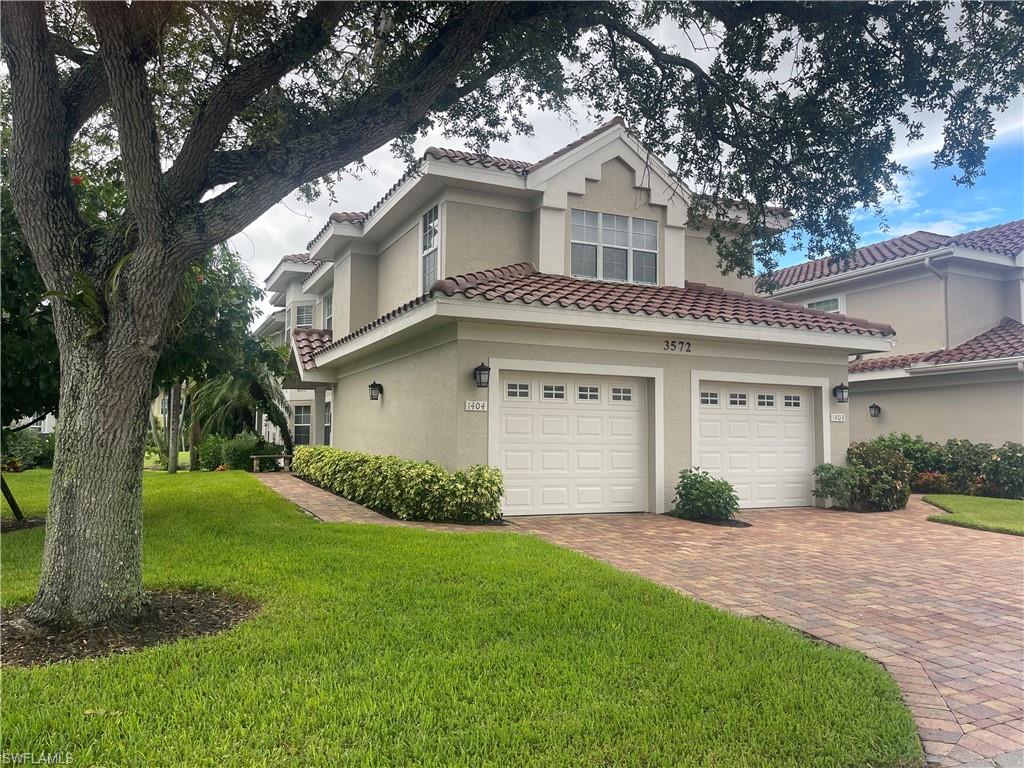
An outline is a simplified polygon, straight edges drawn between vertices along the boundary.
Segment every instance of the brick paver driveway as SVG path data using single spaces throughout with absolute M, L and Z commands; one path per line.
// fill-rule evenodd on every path
M 939 512 L 915 498 L 906 511 L 869 515 L 812 509 L 748 510 L 740 515 L 751 527 L 719 527 L 651 515 L 628 515 L 513 518 L 513 526 L 608 562 L 730 611 L 773 618 L 829 642 L 856 649 L 884 664 L 899 685 L 916 718 L 927 756 L 938 765 L 956 765 L 1024 748 L 1024 538 L 976 531 L 926 521 L 926 515 Z

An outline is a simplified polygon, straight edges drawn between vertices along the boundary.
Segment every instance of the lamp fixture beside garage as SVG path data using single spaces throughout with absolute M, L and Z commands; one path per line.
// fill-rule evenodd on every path
M 370 400 L 375 401 L 379 400 L 382 396 L 384 390 L 382 385 L 378 383 L 374 380 L 368 387 Z
M 473 375 L 477 388 L 488 388 L 490 383 L 490 377 L 491 369 L 486 363 L 482 362 L 473 369 Z
M 873 403 L 868 407 L 870 417 L 875 418 L 879 417 L 881 413 L 881 407 L 875 403 Z
M 833 396 L 837 403 L 847 403 L 849 399 L 849 387 L 844 383 L 840 383 L 833 388 L 832 391 Z

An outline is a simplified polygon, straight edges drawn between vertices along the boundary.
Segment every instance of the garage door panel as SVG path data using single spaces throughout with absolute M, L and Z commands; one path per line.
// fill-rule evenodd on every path
M 645 389 L 640 381 L 613 377 L 543 375 L 503 371 L 499 384 L 502 397 L 499 405 L 499 453 L 506 476 L 505 514 L 553 514 L 579 512 L 616 512 L 645 511 L 647 503 L 647 465 Z M 557 392 L 565 397 L 546 397 Z
M 809 406 L 813 399 L 809 389 L 701 381 L 700 392 L 717 393 L 717 397 L 703 397 L 696 411 L 700 466 L 715 476 L 725 478 L 734 486 L 742 507 L 792 506 L 812 504 L 811 481 L 814 459 L 812 410 Z

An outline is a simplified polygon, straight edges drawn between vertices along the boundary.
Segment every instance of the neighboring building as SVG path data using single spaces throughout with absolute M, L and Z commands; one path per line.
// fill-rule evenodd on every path
M 1024 442 L 1024 328 L 1021 324 L 1024 299 L 1024 219 L 951 237 L 921 231 L 857 249 L 845 262 L 833 263 L 825 258 L 778 270 L 775 297 L 821 310 L 888 323 L 896 330 L 896 346 L 892 352 L 859 355 L 850 364 L 851 437 L 857 441 L 892 432 L 907 432 L 940 441 L 955 437 L 1000 444 L 1008 440 Z
M 272 305 L 277 308 L 266 317 L 255 330 L 256 335 L 268 339 L 277 346 L 289 346 L 292 333 L 316 328 L 328 331 L 332 328 L 332 296 L 330 290 L 317 292 L 305 288 L 305 281 L 323 262 L 313 259 L 307 254 L 291 254 L 283 257 L 265 281 Z M 290 406 L 290 428 L 296 445 L 321 444 L 329 443 L 329 430 L 331 401 L 330 387 L 319 383 L 306 384 L 300 381 L 297 372 L 283 381 L 284 390 Z M 256 431 L 267 441 L 280 444 L 283 440 L 280 431 L 261 414 L 257 418 Z
M 733 483 L 745 508 L 811 504 L 812 468 L 821 461 L 842 461 L 849 441 L 846 406 L 834 400 L 833 389 L 846 381 L 848 355 L 891 351 L 892 328 L 753 296 L 753 281 L 720 274 L 706 233 L 686 228 L 689 192 L 618 121 L 614 121 L 536 163 L 434 148 L 367 213 L 335 213 L 308 246 L 308 255 L 284 258 L 267 282 L 284 314 L 267 318 L 263 332 L 290 335 L 299 386 L 321 387 L 330 409 L 309 416 L 314 443 L 331 415 L 330 443 L 336 447 L 436 461 L 451 469 L 479 463 L 498 466 L 505 476 L 505 514 L 662 511 L 671 505 L 677 473 L 696 464 Z M 298 327 L 295 311 L 300 305 L 310 327 Z

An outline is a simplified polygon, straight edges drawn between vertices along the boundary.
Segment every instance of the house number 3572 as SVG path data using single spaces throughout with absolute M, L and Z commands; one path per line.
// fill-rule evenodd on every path
M 664 340 L 663 347 L 663 351 L 686 353 L 692 351 L 692 347 L 691 342 L 678 340 Z

